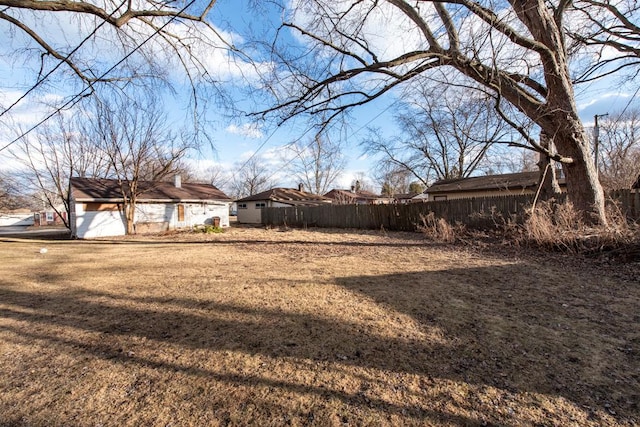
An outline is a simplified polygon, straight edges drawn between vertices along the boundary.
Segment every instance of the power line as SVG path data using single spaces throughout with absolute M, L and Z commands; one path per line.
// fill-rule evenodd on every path
M 631 97 L 627 103 L 625 107 L 619 115 L 620 118 L 623 114 L 624 114 L 631 104 L 634 99 L 638 94 L 640 91 L 640 85 L 639 85 L 635 92 Z
M 84 93 L 89 89 L 93 90 L 94 82 L 89 82 L 87 88 L 83 89 L 80 93 L 75 95 L 68 101 L 60 107 L 59 107 L 50 114 L 16 138 L 1 148 L 0 147 L 0 152 L 4 150 L 26 136 L 54 116 L 68 107 L 72 107 L 76 104 L 83 98 L 92 94 L 90 93 Z M 182 8 L 178 13 L 173 15 L 168 21 L 158 28 L 140 44 L 96 79 L 96 81 L 102 80 L 105 77 L 112 71 L 126 60 L 148 42 L 193 4 L 197 0 L 192 0 Z
M 69 60 L 73 54 L 79 50 L 82 46 L 85 43 L 92 37 L 94 36 L 101 27 L 108 22 L 104 19 L 100 24 L 71 51 L 62 59 L 59 60 L 58 64 L 45 75 L 38 80 L 35 84 L 6 109 L 0 113 L 0 117 L 4 116 L 8 112 L 24 99 L 41 84 L 49 77 L 61 66 Z M 111 17 L 127 2 L 125 0 L 108 16 Z

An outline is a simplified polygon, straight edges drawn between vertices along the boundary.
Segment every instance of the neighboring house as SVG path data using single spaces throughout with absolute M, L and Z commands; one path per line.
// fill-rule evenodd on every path
M 539 172 L 528 172 L 481 176 L 437 181 L 425 191 L 430 201 L 447 200 L 476 197 L 486 197 L 508 195 L 512 195 L 535 194 L 538 188 Z M 565 180 L 560 178 L 559 183 L 562 190 L 565 191 L 566 187 Z
M 32 212 L 28 209 L 15 209 L 17 210 L 6 211 L 0 212 L 0 227 L 5 226 L 30 226 L 34 224 L 34 216 Z
M 41 211 L 33 214 L 33 225 L 37 227 L 48 226 L 64 226 L 67 219 L 67 214 L 61 206 L 59 210 L 60 214 L 52 210 Z
M 357 190 L 353 186 L 351 190 L 343 189 L 333 189 L 323 196 L 333 200 L 334 203 L 339 204 L 383 204 L 388 203 L 393 199 L 386 198 L 365 190 Z
M 140 182 L 135 215 L 135 229 L 137 233 L 156 232 L 172 229 L 187 228 L 198 225 L 219 223 L 223 227 L 229 226 L 229 207 L 232 200 L 216 187 L 208 184 L 181 183 L 178 176 L 174 182 Z M 72 235 L 79 238 L 89 238 L 126 235 L 126 228 L 122 194 L 117 180 L 84 178 L 71 178 L 71 221 Z
M 268 207 L 311 206 L 316 206 L 331 203 L 331 200 L 326 197 L 305 192 L 300 189 L 278 188 L 274 188 L 263 192 L 237 200 L 237 220 L 239 223 L 252 224 L 258 224 L 262 222 L 261 215 L 261 210 Z

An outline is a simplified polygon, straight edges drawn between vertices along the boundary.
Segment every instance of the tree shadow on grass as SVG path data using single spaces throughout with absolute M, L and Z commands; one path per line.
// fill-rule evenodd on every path
M 522 263 L 484 268 L 463 268 L 425 273 L 395 274 L 372 279 L 368 277 L 344 278 L 338 281 L 344 288 L 363 294 L 379 304 L 409 315 L 424 325 L 438 325 L 452 340 L 452 346 L 440 349 L 441 375 L 475 384 L 485 384 L 516 392 L 530 392 L 561 396 L 585 408 L 600 409 L 634 423 L 640 418 L 640 335 L 640 317 L 636 314 L 640 301 L 640 287 L 632 283 L 579 279 L 561 270 L 537 269 L 535 265 Z
M 415 420 L 470 425 L 480 424 L 481 420 L 430 408 L 428 403 L 400 405 L 381 399 L 365 399 L 359 394 L 289 381 L 215 372 L 195 366 L 124 355 L 119 340 L 110 340 L 109 336 L 136 337 L 190 349 L 239 351 L 247 354 L 337 364 L 497 388 L 514 393 L 536 393 L 562 397 L 589 410 L 607 412 L 621 422 L 633 423 L 638 416 L 640 362 L 638 356 L 640 319 L 636 314 L 640 299 L 640 288 L 611 281 L 604 286 L 596 280 L 577 284 L 569 277 L 538 271 L 531 264 L 510 265 L 376 276 L 345 277 L 337 279 L 337 284 L 394 312 L 410 316 L 423 331 L 441 331 L 443 340 L 434 340 L 408 335 L 391 336 L 379 334 L 364 323 L 337 322 L 321 315 L 302 314 L 276 309 L 257 308 L 192 298 L 119 296 L 79 289 L 41 293 L 20 290 L 19 285 L 0 281 L 0 319 L 15 320 L 30 326 L 22 328 L 0 324 L 3 330 L 101 358 L 148 366 L 160 370 L 177 371 L 230 383 L 255 384 L 336 399 L 355 407 L 366 407 L 373 404 L 387 412 L 407 414 Z M 88 343 L 54 331 L 67 328 L 102 334 L 104 341 Z M 37 330 L 52 326 L 54 333 L 42 333 Z

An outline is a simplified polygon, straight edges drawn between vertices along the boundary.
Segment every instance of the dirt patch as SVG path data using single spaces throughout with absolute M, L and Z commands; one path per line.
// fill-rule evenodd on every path
M 493 253 L 489 250 L 431 243 L 414 233 L 348 232 L 333 230 L 268 230 L 257 228 L 234 228 L 222 234 L 175 234 L 83 242 L 4 241 L 0 247 L 0 424 L 7 425 L 488 425 L 636 425 L 640 420 L 640 286 L 633 265 L 621 276 L 615 268 L 569 257 L 532 257 L 522 253 Z

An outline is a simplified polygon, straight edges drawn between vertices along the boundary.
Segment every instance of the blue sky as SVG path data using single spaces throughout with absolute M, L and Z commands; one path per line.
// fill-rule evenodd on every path
M 399 132 L 394 123 L 392 104 L 397 100 L 391 93 L 370 104 L 359 107 L 352 111 L 348 121 L 350 128 L 344 139 L 347 166 L 339 185 L 347 188 L 357 173 L 370 173 L 375 166 L 375 160 L 364 155 L 359 143 L 367 134 L 366 127 L 373 125 L 379 128 L 390 138 Z M 262 133 L 251 138 L 232 132 L 224 126 L 216 132 L 217 160 L 226 165 L 249 157 L 259 150 L 257 155 L 271 158 L 281 151 L 281 147 L 299 136 L 304 127 L 288 124 L 272 133 L 273 129 L 262 129 Z M 576 99 L 580 113 L 588 132 L 591 132 L 594 114 L 616 113 L 625 108 L 637 89 L 637 83 L 629 81 L 622 85 L 619 78 L 611 78 L 576 88 Z M 242 33 L 248 24 L 255 25 L 256 21 L 251 19 L 252 14 L 244 2 L 232 0 L 219 0 L 213 17 L 230 26 L 225 28 Z M 279 16 L 264 14 L 266 25 L 277 25 Z M 283 175 L 281 184 L 293 186 L 295 182 Z M 633 105 L 640 105 L 640 100 L 636 94 Z
M 232 171 L 251 156 L 259 156 L 272 168 L 275 180 L 282 186 L 295 186 L 296 180 L 280 170 L 283 146 L 300 137 L 305 128 L 304 123 L 289 122 L 277 129 L 253 125 L 250 119 L 241 117 L 232 120 L 219 113 L 216 108 L 211 108 L 208 115 L 217 124 L 211 131 L 216 151 L 204 150 L 200 156 L 192 156 L 193 165 L 204 168 L 213 164 L 228 171 Z M 374 160 L 364 155 L 359 145 L 360 140 L 366 136 L 366 127 L 372 125 L 382 129 L 383 134 L 390 137 L 398 132 L 393 122 L 391 106 L 396 100 L 391 93 L 372 103 L 353 110 L 349 117 L 347 130 L 342 133 L 347 165 L 344 173 L 336 186 L 347 188 L 358 173 L 368 174 L 374 166 Z M 594 114 L 614 113 L 623 109 L 635 94 L 634 105 L 639 103 L 636 92 L 637 82 L 622 83 L 617 79 L 609 79 L 577 89 L 577 104 L 586 127 L 592 126 Z M 249 2 L 234 0 L 218 0 L 210 16 L 211 21 L 218 27 L 228 32 L 231 37 L 241 37 L 250 29 L 257 32 L 270 29 L 277 25 L 280 17 L 275 10 L 263 9 L 257 15 L 255 9 L 250 9 Z M 0 63 L 0 104 L 6 106 L 9 101 L 16 98 L 30 83 L 34 76 L 24 72 L 20 61 L 10 62 L 9 56 L 1 55 Z M 14 121 L 24 126 L 37 121 L 46 115 L 46 109 L 35 102 L 45 99 L 54 100 L 73 89 L 53 84 L 22 103 L 13 111 Z M 177 122 L 184 120 L 184 112 L 180 103 L 173 103 L 172 98 L 167 98 L 167 105 L 175 105 L 170 112 L 170 120 Z M 6 122 L 4 132 L 0 134 L 1 147 L 8 138 Z M 18 37 L 8 45 L 8 49 L 16 49 L 20 41 Z M 0 165 L 10 161 L 0 153 Z M 49 32 L 62 31 L 52 25 Z M 0 26 L 0 31 L 8 31 L 6 26 Z M 263 7 L 268 7 L 268 3 L 263 3 Z

